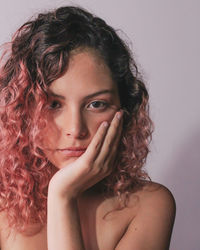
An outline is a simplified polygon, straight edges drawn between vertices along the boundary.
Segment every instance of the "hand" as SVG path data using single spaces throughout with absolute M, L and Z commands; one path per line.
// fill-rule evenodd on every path
M 54 175 L 50 182 L 49 187 L 49 192 L 53 192 L 62 197 L 72 199 L 70 198 L 75 198 L 81 193 L 95 184 L 107 176 L 111 173 L 113 169 L 113 165 L 115 160 L 119 141 L 121 136 L 122 126 L 122 111 L 118 111 L 115 115 L 110 125 L 106 122 L 103 122 L 99 127 L 95 135 L 84 153 L 76 160 L 60 170 Z

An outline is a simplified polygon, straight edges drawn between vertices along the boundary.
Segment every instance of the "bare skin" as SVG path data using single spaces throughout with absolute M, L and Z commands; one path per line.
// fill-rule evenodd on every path
M 12 232 L 6 239 L 6 219 L 2 216 L 1 223 L 1 246 L 3 250 L 11 249 L 15 250 L 32 249 L 44 250 L 63 249 L 111 250 L 132 249 L 164 250 L 169 248 L 169 243 L 175 215 L 175 205 L 173 197 L 166 188 L 158 184 L 146 182 L 138 191 L 133 190 L 127 207 L 117 211 L 118 203 L 117 197 L 105 197 L 94 189 L 94 185 L 111 173 L 117 150 L 117 146 L 120 139 L 123 120 L 117 88 L 111 77 L 108 69 L 99 58 L 90 51 L 83 51 L 73 56 L 66 73 L 60 78 L 54 81 L 50 88 L 52 95 L 51 109 L 49 115 L 49 127 L 45 132 L 44 145 L 46 149 L 46 154 L 49 159 L 59 170 L 50 181 L 48 195 L 48 211 L 47 226 L 34 235 L 30 236 L 31 231 L 37 231 L 38 227 L 32 227 L 26 235 L 16 234 Z M 86 148 L 79 157 L 75 155 L 63 154 L 63 147 L 81 146 Z
M 131 222 L 135 220 L 136 222 L 129 232 L 130 234 L 130 240 L 126 239 L 126 243 L 131 246 L 125 246 L 124 249 L 157 249 L 161 250 L 170 249 L 168 247 L 174 220 L 175 205 L 173 197 L 167 189 L 159 184 L 147 182 L 145 186 L 131 195 L 130 201 L 127 207 L 121 210 L 115 210 L 117 202 L 117 198 L 113 197 L 106 199 L 101 195 L 98 196 L 91 190 L 84 193 L 79 202 L 80 210 L 80 219 L 82 227 L 83 237 L 85 245 L 85 249 L 90 250 L 114 250 L 119 243 L 128 232 L 128 228 Z M 2 218 L 0 224 L 5 226 L 1 232 L 1 250 L 36 250 L 47 250 L 47 230 L 45 226 L 41 231 L 33 236 L 30 236 L 12 233 L 7 240 L 6 236 L 9 230 L 5 230 L 6 220 Z M 148 236 L 152 240 L 153 247 L 134 245 L 135 244 L 141 244 L 140 239 L 146 244 Z M 33 233 L 37 228 L 30 229 Z M 151 229 L 153 235 L 150 235 Z M 107 217 L 103 217 L 108 213 Z M 144 219 L 146 223 L 142 223 Z M 113 210 L 113 212 L 109 213 L 108 212 Z M 142 206 L 143 211 L 140 210 Z

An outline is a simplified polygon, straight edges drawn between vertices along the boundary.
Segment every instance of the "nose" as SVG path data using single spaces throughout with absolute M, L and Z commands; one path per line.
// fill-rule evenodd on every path
M 68 111 L 65 117 L 65 121 L 63 129 L 64 134 L 75 139 L 81 139 L 86 137 L 88 133 L 88 129 L 87 126 L 85 118 L 84 120 L 83 112 L 80 110 L 73 110 L 69 112 Z

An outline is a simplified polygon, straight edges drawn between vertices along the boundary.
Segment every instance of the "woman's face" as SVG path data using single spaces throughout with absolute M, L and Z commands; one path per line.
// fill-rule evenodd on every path
M 45 152 L 48 159 L 52 163 L 58 168 L 62 168 L 79 157 L 85 151 L 92 139 L 101 123 L 104 121 L 111 121 L 116 111 L 120 109 L 120 101 L 117 87 L 111 77 L 109 69 L 100 58 L 93 52 L 87 50 L 82 52 L 77 53 L 71 56 L 67 70 L 63 75 L 52 83 L 49 88 L 50 93 L 48 113 L 48 126 L 44 134 L 44 140 Z

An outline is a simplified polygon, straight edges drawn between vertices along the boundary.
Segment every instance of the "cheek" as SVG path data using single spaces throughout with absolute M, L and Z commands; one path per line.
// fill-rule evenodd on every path
M 97 113 L 99 114 L 92 115 L 89 117 L 87 117 L 87 120 L 90 127 L 93 135 L 95 134 L 98 128 L 104 120 L 105 121 L 111 122 L 116 112 L 116 110 L 110 110 L 112 111 L 101 113 Z
M 48 124 L 46 128 L 44 129 L 42 139 L 42 143 L 45 148 L 53 149 L 55 147 L 55 143 L 58 139 L 59 137 L 60 139 L 61 132 L 56 125 L 52 121 L 48 121 Z

